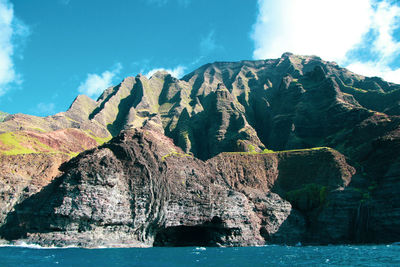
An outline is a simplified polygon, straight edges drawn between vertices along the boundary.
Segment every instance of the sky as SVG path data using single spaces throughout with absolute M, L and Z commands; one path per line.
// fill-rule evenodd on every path
M 150 77 L 156 70 L 165 69 L 178 79 L 204 64 L 219 61 L 234 61 L 256 59 L 279 58 L 285 51 L 303 55 L 319 55 L 323 60 L 335 61 L 340 65 L 360 74 L 368 76 L 379 76 L 388 81 L 400 83 L 400 1 L 385 0 L 147 0 L 0 0 L 0 110 L 9 113 L 22 113 L 40 116 L 50 115 L 66 110 L 78 94 L 85 94 L 96 100 L 103 90 L 119 83 L 126 77 L 141 73 Z

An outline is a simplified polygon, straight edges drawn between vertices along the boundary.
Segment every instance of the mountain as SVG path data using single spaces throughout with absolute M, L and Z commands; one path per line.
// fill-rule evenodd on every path
M 30 131 L 40 133 L 69 128 L 79 129 L 92 138 L 102 138 L 101 142 L 112 136 L 116 136 L 121 130 L 141 127 L 148 120 L 154 117 L 158 117 L 160 127 L 164 128 L 165 134 L 186 152 L 191 152 L 198 158 L 205 160 L 225 151 L 248 151 L 250 147 L 258 151 L 265 149 L 279 150 L 305 148 L 326 145 L 333 147 L 343 146 L 343 141 L 338 139 L 360 122 L 367 119 L 385 121 L 391 115 L 399 115 L 400 111 L 399 100 L 400 86 L 386 82 L 376 77 L 368 78 L 352 73 L 332 62 L 326 62 L 317 57 L 297 56 L 286 52 L 280 59 L 233 62 L 219 62 L 205 65 L 179 80 L 162 71 L 156 73 L 149 79 L 141 75 L 124 79 L 119 85 L 106 89 L 96 102 L 83 95 L 78 96 L 67 111 L 44 118 L 18 114 L 11 115 L 0 126 L 0 132 Z
M 315 56 L 300 56 L 286 53 L 277 59 L 206 64 L 179 80 L 164 72 L 158 72 L 148 79 L 142 75 L 126 78 L 119 85 L 107 88 L 96 101 L 82 95 L 78 96 L 67 111 L 44 118 L 20 114 L 8 115 L 0 125 L 0 160 L 5 167 L 2 171 L 0 234 L 6 240 L 22 239 L 47 245 L 125 245 L 129 246 L 170 245 L 251 245 L 269 243 L 343 243 L 364 242 L 379 243 L 399 241 L 400 197 L 400 85 L 387 82 L 377 77 L 363 77 Z

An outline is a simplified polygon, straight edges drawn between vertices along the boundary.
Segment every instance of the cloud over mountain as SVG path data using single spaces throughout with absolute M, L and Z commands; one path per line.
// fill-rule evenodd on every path
M 180 78 L 184 75 L 184 71 L 186 70 L 186 67 L 181 65 L 178 65 L 178 66 L 172 69 L 166 68 L 155 68 L 149 71 L 144 75 L 149 78 L 155 73 L 158 71 L 165 71 L 171 74 L 173 77 Z
M 395 38 L 395 30 L 399 28 L 400 7 L 393 1 L 359 0 L 350 1 L 342 0 L 309 0 L 305 1 L 285 0 L 280 1 L 264 0 L 258 0 L 259 15 L 253 27 L 251 36 L 254 41 L 255 48 L 252 56 L 257 59 L 278 57 L 284 52 L 288 51 L 300 54 L 313 54 L 329 60 L 334 60 L 354 71 L 367 75 L 380 75 L 386 79 L 399 82 L 399 80 L 394 79 L 393 70 L 390 66 L 391 61 L 399 54 L 400 43 Z M 360 55 L 370 53 L 369 60 L 363 60 Z
M 101 75 L 93 73 L 88 74 L 86 80 L 79 85 L 78 90 L 79 92 L 87 95 L 91 97 L 95 97 L 99 95 L 103 92 L 104 89 L 112 85 L 114 77 L 119 74 L 122 68 L 122 64 L 118 63 L 110 70 L 105 70 Z

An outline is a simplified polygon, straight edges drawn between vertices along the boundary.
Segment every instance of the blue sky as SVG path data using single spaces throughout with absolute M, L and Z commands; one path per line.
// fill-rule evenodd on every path
M 315 54 L 327 60 L 332 60 L 360 74 L 381 76 L 390 81 L 400 83 L 400 9 L 398 1 L 356 0 L 245 0 L 39 0 L 0 0 L 0 110 L 11 113 L 24 113 L 43 116 L 66 110 L 77 94 L 87 94 L 95 100 L 106 87 L 117 84 L 126 76 L 134 76 L 140 73 L 150 75 L 157 69 L 165 69 L 179 77 L 206 63 L 217 61 L 235 61 L 247 59 L 276 58 L 287 51 L 299 54 Z

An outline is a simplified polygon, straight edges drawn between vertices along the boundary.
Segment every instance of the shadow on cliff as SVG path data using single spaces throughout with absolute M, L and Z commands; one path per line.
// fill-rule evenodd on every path
M 62 197 L 55 197 L 54 191 L 55 192 L 63 180 L 63 175 L 54 179 L 50 184 L 46 186 L 40 191 L 24 200 L 13 208 L 15 209 L 7 215 L 5 222 L 0 228 L 0 236 L 7 240 L 15 240 L 27 237 L 27 233 L 36 233 L 53 232 L 61 229 L 52 229 L 51 227 L 53 218 L 51 218 L 51 207 L 60 205 L 62 201 Z M 62 194 L 58 194 L 58 196 L 62 196 Z
M 292 209 L 289 215 L 279 227 L 277 231 L 273 233 L 268 232 L 266 225 L 262 225 L 260 229 L 260 234 L 264 239 L 267 245 L 268 244 L 296 245 L 300 243 L 303 243 L 306 237 L 306 233 L 307 229 L 304 217 L 297 211 Z
M 121 86 L 121 84 L 118 84 L 118 85 L 114 87 L 112 91 L 101 103 L 98 107 L 93 110 L 91 114 L 90 113 L 88 119 L 91 120 L 99 113 L 100 113 L 100 111 L 104 109 L 106 103 L 115 95 L 116 95 Z
M 118 113 L 115 119 L 111 124 L 107 125 L 107 128 L 113 136 L 115 136 L 119 134 L 123 129 L 126 124 L 128 115 L 130 110 L 132 107 L 136 108 L 136 107 L 140 102 L 143 98 L 144 95 L 143 90 L 143 86 L 141 82 L 140 83 L 140 79 L 136 78 L 136 82 L 131 91 L 132 92 L 134 92 L 130 94 L 125 98 L 121 99 L 121 100 L 118 106 Z

